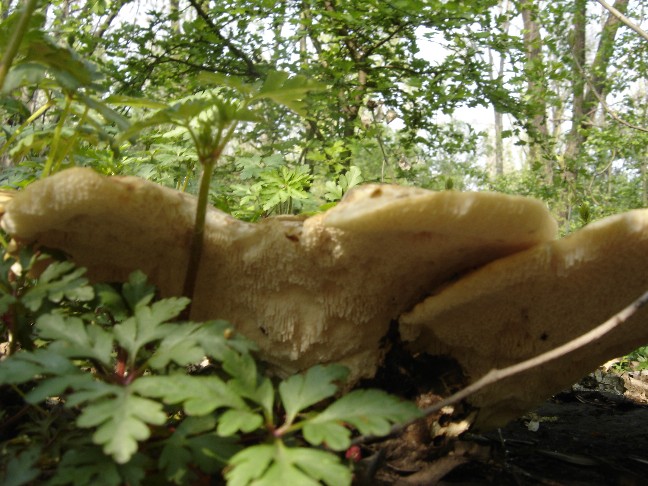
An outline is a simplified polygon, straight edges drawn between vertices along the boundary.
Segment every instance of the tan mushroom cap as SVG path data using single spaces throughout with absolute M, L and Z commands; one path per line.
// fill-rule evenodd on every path
M 353 377 L 372 376 L 381 357 L 380 342 L 392 321 L 449 280 L 500 257 L 514 253 L 556 236 L 556 224 L 543 204 L 535 200 L 495 194 L 479 193 L 433 192 L 412 188 L 389 186 L 362 186 L 351 193 L 335 208 L 305 220 L 293 217 L 271 218 L 255 224 L 241 222 L 213 208 L 208 212 L 203 256 L 192 312 L 193 319 L 223 318 L 232 321 L 240 331 L 258 343 L 261 357 L 285 374 L 320 363 L 341 362 L 351 367 Z M 30 186 L 9 203 L 1 225 L 16 238 L 65 251 L 96 280 L 121 281 L 134 269 L 142 269 L 166 296 L 181 293 L 196 202 L 196 198 L 134 177 L 103 177 L 87 169 L 69 169 Z
M 637 210 L 599 221 L 563 239 L 546 243 L 490 263 L 422 302 L 400 320 L 401 337 L 411 341 L 412 350 L 451 356 L 458 360 L 473 382 L 493 368 L 502 368 L 538 355 L 585 333 L 623 309 L 648 289 L 648 210 Z M 624 354 L 648 342 L 648 310 L 643 310 L 610 334 L 590 346 L 579 349 L 560 359 L 494 385 L 468 399 L 481 410 L 476 424 L 485 428 L 500 425 L 520 415 L 555 393 L 570 385 L 610 358 Z

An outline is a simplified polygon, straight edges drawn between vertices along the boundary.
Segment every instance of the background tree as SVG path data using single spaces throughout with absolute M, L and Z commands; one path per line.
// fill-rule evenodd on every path
M 123 102 L 129 95 L 154 101 L 182 100 L 214 89 L 235 97 L 235 84 L 261 82 L 273 71 L 303 76 L 327 88 L 308 95 L 305 117 L 273 104 L 265 105 L 263 118 L 239 128 L 228 152 L 217 168 L 212 202 L 241 217 L 256 218 L 272 212 L 311 210 L 332 199 L 330 188 L 354 167 L 360 168 L 364 180 L 405 183 L 434 188 L 487 188 L 531 194 L 547 199 L 566 230 L 591 218 L 640 204 L 646 184 L 644 158 L 634 140 L 641 140 L 645 117 L 646 41 L 606 10 L 585 0 L 481 2 L 403 0 L 399 2 L 346 2 L 306 0 L 284 2 L 179 0 L 172 2 L 134 0 L 104 1 L 63 0 L 40 5 L 42 23 L 56 46 L 86 55 L 95 74 L 90 89 L 98 101 L 107 100 L 115 120 L 136 118 L 151 108 L 144 103 Z M 70 150 L 61 152 L 53 170 L 72 164 L 96 164 L 104 172 L 138 174 L 184 190 L 197 191 L 198 170 L 191 142 L 183 132 L 171 128 L 145 131 L 135 145 L 110 143 L 119 126 L 114 125 L 93 142 L 78 135 Z M 66 126 L 84 127 L 93 111 L 74 90 L 66 112 L 67 95 L 41 83 L 36 90 L 23 89 L 21 107 L 4 103 L 6 117 L 4 159 L 14 165 L 3 177 L 10 184 L 37 170 L 41 159 L 52 158 L 50 145 L 37 142 L 36 133 L 58 130 L 63 138 Z M 492 108 L 497 115 L 495 140 L 497 171 L 487 177 L 488 135 L 471 122 L 469 108 Z M 641 1 L 619 0 L 614 5 L 640 27 L 646 16 Z M 282 186 L 300 197 L 269 208 L 268 203 Z M 511 173 L 513 156 L 524 155 L 523 164 Z M 17 4 L 5 1 L 3 13 L 13 12 Z

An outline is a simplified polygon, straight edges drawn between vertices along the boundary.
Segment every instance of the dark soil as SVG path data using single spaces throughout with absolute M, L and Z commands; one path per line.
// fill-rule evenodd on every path
M 371 480 L 364 478 L 364 484 L 429 485 L 486 485 L 648 485 L 648 375 L 640 373 L 606 373 L 599 370 L 573 387 L 554 397 L 532 412 L 500 429 L 478 435 L 467 432 L 451 439 L 430 431 L 430 423 L 413 426 L 401 437 L 365 448 L 366 462 L 380 462 Z M 441 415 L 433 418 L 437 421 L 436 431 L 440 429 L 437 423 L 445 418 Z M 458 408 L 453 411 L 451 420 L 456 421 Z

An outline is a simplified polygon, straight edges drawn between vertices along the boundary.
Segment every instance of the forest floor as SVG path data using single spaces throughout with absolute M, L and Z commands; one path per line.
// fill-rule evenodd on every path
M 375 446 L 367 446 L 365 452 L 372 451 L 381 464 L 372 471 L 372 481 L 365 481 L 366 484 L 407 486 L 422 485 L 611 485 L 627 486 L 648 484 L 648 371 L 612 372 L 598 370 L 577 384 L 553 397 L 533 411 L 502 428 L 480 435 L 466 433 L 450 440 L 434 433 L 422 440 L 420 431 L 410 430 L 398 438 Z M 377 454 L 382 448 L 386 452 Z

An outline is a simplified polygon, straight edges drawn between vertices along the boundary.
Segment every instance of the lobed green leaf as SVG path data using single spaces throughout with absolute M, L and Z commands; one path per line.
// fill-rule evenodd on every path
M 92 402 L 85 407 L 75 423 L 81 428 L 97 427 L 93 437 L 93 443 L 102 446 L 104 453 L 111 456 L 117 464 L 124 464 L 130 460 L 137 451 L 138 447 L 137 442 L 147 439 L 150 435 L 149 425 L 160 425 L 166 422 L 167 417 L 161 404 L 147 398 L 136 396 L 130 387 L 117 388 L 117 393 L 112 398 L 105 398 L 98 402 Z
M 149 306 L 139 305 L 135 308 L 135 315 L 114 326 L 113 333 L 119 345 L 127 351 L 130 361 L 134 362 L 141 348 L 152 342 L 162 339 L 171 332 L 175 326 L 170 324 L 166 325 L 163 323 L 175 317 L 189 304 L 189 299 L 182 297 L 164 299 L 154 303 Z
M 311 368 L 303 374 L 292 376 L 279 384 L 279 392 L 286 414 L 286 423 L 291 424 L 295 419 L 298 413 L 319 402 L 334 395 L 337 391 L 338 387 L 336 383 L 345 380 L 348 375 L 348 369 L 340 365 L 318 365 Z
M 137 453 L 127 464 L 116 464 L 111 457 L 107 456 L 97 447 L 89 443 L 85 447 L 68 450 L 63 456 L 53 476 L 48 485 L 54 486 L 63 485 L 86 486 L 90 484 L 104 486 L 119 486 L 124 484 L 139 486 L 143 481 L 146 475 L 146 462 L 144 457 Z
M 341 463 L 338 457 L 328 452 L 304 448 L 287 448 L 280 440 L 271 445 L 260 445 L 247 448 L 234 456 L 230 462 L 231 468 L 225 474 L 229 486 L 246 486 L 250 484 L 257 486 L 270 486 L 280 484 L 298 484 L 302 486 L 316 486 L 322 483 L 331 486 L 342 486 L 351 484 L 352 476 L 351 471 Z
M 342 397 L 320 413 L 305 421 L 303 429 L 304 438 L 313 445 L 325 444 L 333 450 L 345 450 L 350 444 L 350 431 L 344 424 L 351 424 L 362 434 L 380 436 L 388 434 L 392 424 L 411 420 L 420 416 L 421 412 L 413 403 L 403 401 L 380 390 L 356 390 Z
M 94 296 L 94 290 L 88 283 L 87 279 L 81 276 L 87 271 L 83 268 L 76 268 L 72 262 L 55 262 L 49 265 L 42 274 L 35 285 L 26 292 L 22 299 L 23 304 L 32 311 L 37 311 L 42 305 L 44 300 L 47 299 L 56 303 L 60 302 L 64 297 L 70 300 L 87 301 L 91 300 Z
M 201 324 L 187 323 L 181 325 L 173 326 L 167 329 L 168 333 L 164 336 L 148 361 L 149 366 L 155 369 L 163 369 L 171 362 L 183 366 L 200 361 L 207 354 L 199 342 L 199 336 L 195 333 L 201 326 Z
M 247 433 L 257 430 L 263 425 L 263 417 L 260 415 L 251 411 L 246 410 L 228 409 L 219 419 L 219 424 L 216 432 L 221 436 L 225 437 L 233 435 L 239 431 Z
M 22 351 L 8 357 L 0 362 L 0 384 L 17 384 L 26 382 L 34 379 L 42 375 L 60 375 L 73 374 L 78 372 L 78 368 L 71 363 L 67 358 L 49 349 L 44 348 L 30 352 Z
M 57 341 L 50 345 L 50 349 L 57 351 L 68 357 L 93 359 L 105 365 L 110 365 L 113 348 L 113 340 L 111 334 L 97 325 L 88 324 L 76 317 L 67 317 L 57 314 L 47 314 L 37 318 L 36 327 L 40 338 Z
M 138 393 L 144 396 L 162 399 L 166 404 L 182 404 L 186 414 L 199 416 L 208 414 L 219 408 L 232 408 L 244 410 L 249 409 L 242 398 L 228 387 L 226 383 L 216 376 L 187 376 L 182 374 L 167 376 L 144 376 L 135 381 L 132 386 Z

